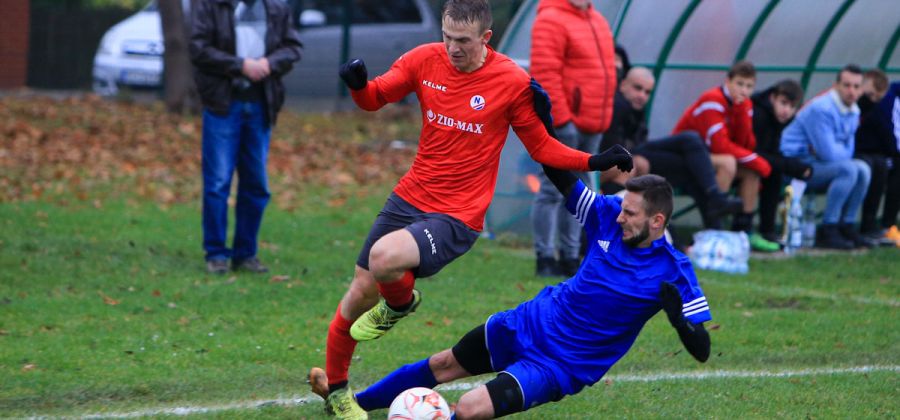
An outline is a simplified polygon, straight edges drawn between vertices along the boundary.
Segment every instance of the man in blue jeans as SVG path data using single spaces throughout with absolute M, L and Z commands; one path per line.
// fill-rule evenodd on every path
M 232 269 L 263 273 L 269 270 L 257 259 L 257 239 L 263 213 L 270 196 L 267 184 L 266 163 L 272 126 L 284 101 L 284 89 L 281 79 L 300 58 L 301 43 L 292 23 L 290 9 L 282 0 L 198 0 L 193 14 L 190 52 L 195 71 L 194 76 L 204 106 L 202 158 L 203 186 L 203 245 L 206 252 L 207 272 L 214 274 L 226 274 L 230 258 Z M 235 169 L 238 175 L 235 233 L 231 250 L 226 245 L 228 221 L 228 198 Z
M 839 73 L 832 89 L 809 102 L 783 131 L 780 149 L 784 156 L 797 159 L 812 166 L 813 172 L 807 183 L 812 191 L 827 191 L 826 207 L 821 226 L 817 231 L 816 244 L 821 247 L 839 249 L 850 249 L 858 247 L 872 247 L 875 243 L 859 234 L 854 225 L 870 182 L 871 174 L 869 166 L 865 162 L 853 158 L 855 146 L 855 133 L 859 125 L 860 110 L 856 103 L 862 93 L 861 87 L 863 78 L 862 71 L 858 66 L 850 64 L 844 67 Z

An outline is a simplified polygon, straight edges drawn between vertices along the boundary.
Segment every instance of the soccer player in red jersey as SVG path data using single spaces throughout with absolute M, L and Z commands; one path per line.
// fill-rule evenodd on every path
M 385 74 L 369 81 L 364 61 L 355 58 L 341 66 L 340 75 L 350 89 L 355 103 L 365 110 L 373 111 L 415 92 L 420 105 L 423 121 L 417 154 L 409 171 L 401 178 L 376 219 L 358 257 L 352 283 L 339 304 L 329 328 L 326 349 L 326 369 L 314 368 L 309 372 L 312 385 L 326 383 L 321 377 L 327 376 L 327 386 L 313 389 L 326 399 L 326 410 L 341 418 L 365 418 L 366 414 L 356 403 L 348 383 L 348 370 L 357 342 L 380 338 L 400 319 L 416 310 L 422 299 L 414 288 L 415 279 L 434 275 L 447 264 L 468 251 L 478 237 L 495 187 L 501 151 L 511 125 L 534 160 L 551 167 L 574 171 L 603 170 L 616 166 L 626 171 L 631 170 L 631 155 L 620 146 L 594 156 L 565 146 L 549 135 L 541 119 L 549 120 L 550 108 L 546 93 L 513 61 L 489 47 L 492 18 L 487 0 L 447 0 L 442 13 L 443 43 L 432 43 L 417 47 L 400 57 Z

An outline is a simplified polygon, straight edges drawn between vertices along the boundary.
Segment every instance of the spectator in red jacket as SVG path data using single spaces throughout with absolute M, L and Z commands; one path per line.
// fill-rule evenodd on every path
M 593 8 L 590 0 L 541 0 L 532 31 L 531 74 L 544 88 L 551 98 L 553 123 L 559 140 L 566 145 L 592 154 L 597 152 L 603 132 L 609 127 L 613 110 L 613 98 L 616 86 L 615 48 L 611 31 L 605 18 Z M 565 210 L 563 197 L 542 173 L 540 189 L 535 198 L 532 215 L 537 262 L 536 273 L 541 276 L 574 275 L 579 265 L 581 229 L 574 217 Z M 590 185 L 585 173 L 581 174 L 583 183 Z M 558 262 L 556 242 L 557 236 L 560 241 Z
M 751 232 L 754 213 L 757 206 L 761 178 L 769 177 L 772 169 L 768 161 L 754 152 L 756 141 L 753 131 L 752 118 L 753 105 L 750 96 L 755 86 L 756 74 L 755 67 L 749 61 L 743 60 L 734 64 L 729 70 L 724 84 L 710 89 L 703 93 L 697 101 L 687 109 L 676 125 L 674 133 L 693 131 L 700 135 L 710 150 L 712 160 L 717 170 L 726 173 L 730 172 L 730 162 L 732 158 L 738 163 L 735 173 L 739 194 L 744 204 L 743 212 L 734 216 L 732 230 Z M 757 233 L 750 237 L 751 244 L 755 249 L 768 251 L 779 250 L 779 244 L 766 240 Z M 730 186 L 726 176 L 717 175 L 721 190 L 728 190 Z

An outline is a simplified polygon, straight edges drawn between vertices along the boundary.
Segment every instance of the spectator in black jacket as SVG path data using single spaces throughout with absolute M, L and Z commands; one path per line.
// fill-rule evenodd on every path
M 282 0 L 198 0 L 193 3 L 190 50 L 195 79 L 203 104 L 202 166 L 203 184 L 203 208 L 202 212 L 203 244 L 208 273 L 220 275 L 227 273 L 230 259 L 231 269 L 260 273 L 269 271 L 257 258 L 258 236 L 264 210 L 270 198 L 267 182 L 266 165 L 272 126 L 284 101 L 284 89 L 281 79 L 299 59 L 302 45 L 292 22 L 290 8 Z M 235 169 L 239 175 L 235 211 L 235 230 L 232 247 L 226 243 L 229 211 L 228 201 Z
M 767 178 L 762 179 L 758 211 L 760 218 L 759 233 L 768 241 L 778 241 L 780 237 L 775 230 L 776 213 L 786 181 L 785 176 L 806 180 L 812 173 L 811 167 L 796 159 L 783 156 L 780 151 L 781 132 L 794 117 L 803 98 L 803 89 L 795 80 L 787 79 L 779 82 L 765 90 L 750 97 L 753 104 L 753 128 L 756 139 L 755 152 L 767 160 L 772 165 L 772 174 Z
M 871 239 L 878 240 L 884 237 L 886 232 L 895 222 L 897 211 L 897 197 L 900 193 L 900 172 L 897 168 L 900 158 L 897 141 L 886 120 L 890 118 L 879 109 L 879 104 L 888 92 L 888 79 L 883 71 L 875 69 L 864 73 L 862 87 L 863 94 L 857 103 L 861 110 L 860 125 L 856 132 L 854 157 L 865 161 L 871 168 L 871 181 L 862 208 L 860 232 Z M 880 227 L 876 222 L 877 214 L 881 202 L 882 195 L 888 196 Z
M 726 196 L 718 187 L 708 151 L 697 133 L 688 132 L 649 141 L 644 110 L 655 84 L 655 77 L 646 67 L 632 67 L 623 79 L 615 96 L 612 122 L 601 143 L 601 151 L 618 144 L 632 151 L 634 168 L 630 173 L 624 173 L 614 168 L 601 173 L 601 188 L 605 194 L 612 194 L 622 189 L 625 182 L 630 177 L 651 173 L 663 176 L 672 184 L 692 196 L 699 208 L 706 228 L 719 229 L 721 215 L 742 211 L 742 201 L 738 198 Z

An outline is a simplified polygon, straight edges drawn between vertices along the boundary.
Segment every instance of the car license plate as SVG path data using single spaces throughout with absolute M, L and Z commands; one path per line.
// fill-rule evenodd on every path
M 160 74 L 153 73 L 145 71 L 127 70 L 122 70 L 120 77 L 120 82 L 130 85 L 153 86 L 160 84 Z

